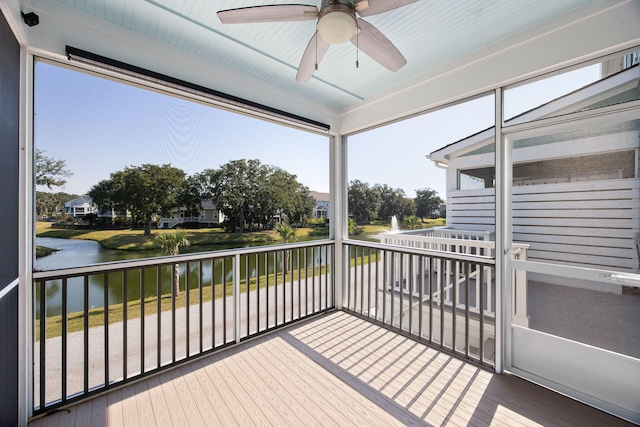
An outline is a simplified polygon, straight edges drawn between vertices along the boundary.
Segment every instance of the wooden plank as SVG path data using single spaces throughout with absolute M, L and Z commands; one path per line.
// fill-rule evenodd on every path
M 197 374 L 189 375 L 190 376 L 195 376 L 209 402 L 210 406 L 214 409 L 218 418 L 223 426 L 229 425 L 252 426 L 254 425 L 246 411 L 241 407 L 232 412 L 229 408 L 221 394 L 224 390 L 223 383 L 221 382 L 214 383 L 211 379 L 207 372 L 207 366 L 209 362 L 200 360 L 193 362 L 194 368 L 198 368 Z
M 91 425 L 92 409 L 92 400 L 91 400 L 75 407 L 75 414 L 74 425 L 79 426 L 86 426 Z
M 148 387 L 159 387 L 167 407 L 170 408 L 169 413 L 172 425 L 179 426 L 189 426 L 189 420 L 184 412 L 180 399 L 177 395 L 177 391 L 175 387 L 172 383 L 170 377 L 165 372 L 156 376 L 149 378 L 149 382 Z
M 260 407 L 262 403 L 256 401 L 250 397 L 235 378 L 229 372 L 224 364 L 223 360 L 219 354 L 214 354 L 208 360 L 208 364 L 205 366 L 205 370 L 209 376 L 211 381 L 218 387 L 225 403 L 234 414 L 237 411 L 244 411 L 254 424 L 259 425 L 264 425 L 269 424 L 264 417 Z
M 140 381 L 129 386 L 133 391 L 138 412 L 138 418 L 142 426 L 143 425 L 156 425 L 155 416 L 151 399 L 147 386 L 147 381 Z
M 155 424 L 158 426 L 171 426 L 172 424 L 171 416 L 168 405 L 166 403 L 162 389 L 157 377 L 152 377 L 145 381 L 151 404 L 151 410 L 154 415 Z
M 607 258 L 595 256 L 585 256 L 560 253 L 549 254 L 548 252 L 542 251 L 529 250 L 527 253 L 528 260 L 535 261 L 540 261 L 565 264 L 564 263 L 580 265 L 586 267 L 608 269 L 614 269 L 637 270 L 638 261 L 631 259 L 611 258 Z
M 107 425 L 120 426 L 124 425 L 123 416 L 121 400 L 122 401 L 121 389 L 117 389 L 112 391 L 107 394 L 107 407 L 106 411 L 107 415 Z
M 566 183 L 557 183 L 536 185 L 524 186 L 513 186 L 513 194 L 550 193 L 579 192 L 609 191 L 612 190 L 627 190 L 640 189 L 640 179 L 636 178 L 628 179 L 606 180 L 600 181 L 581 181 Z
M 185 380 L 181 375 L 179 370 L 175 370 L 166 371 L 166 376 L 170 379 L 170 383 L 174 386 L 178 399 L 188 422 L 188 426 L 205 426 L 206 424 L 200 413 L 199 409 L 189 387 L 188 386 Z
M 543 235 L 574 236 L 606 238 L 620 238 L 627 239 L 631 237 L 635 234 L 630 230 L 626 228 L 616 229 L 592 228 L 574 228 L 564 227 L 566 228 L 540 226 L 536 227 L 522 226 L 514 227 L 514 233 L 521 235 L 532 235 L 536 234 Z M 526 243 L 526 239 L 523 238 L 521 242 Z
M 514 226 L 530 227 L 545 226 L 567 227 L 576 228 L 583 228 L 587 227 L 592 228 L 601 228 L 608 229 L 621 228 L 632 229 L 638 224 L 632 219 L 603 219 L 595 218 L 591 219 L 579 218 L 522 218 L 514 217 L 513 222 Z
M 186 383 L 191 393 L 195 405 L 198 409 L 203 419 L 207 424 L 228 425 L 228 424 L 219 418 L 213 402 L 211 402 L 207 399 L 208 394 L 202 387 L 195 373 L 200 368 L 194 364 L 188 364 L 190 365 L 180 367 L 176 370 L 176 374 L 180 375 Z
M 535 242 L 574 245 L 593 246 L 611 248 L 635 248 L 635 243 L 631 234 L 628 238 L 617 237 L 601 236 L 583 235 L 579 236 L 563 235 L 557 235 L 526 233 L 519 233 L 514 230 L 513 241 L 524 242 L 531 244 Z
M 136 395 L 135 390 L 131 387 L 125 387 L 121 389 L 121 398 L 123 421 L 123 426 L 140 426 L 140 421 L 138 415 L 138 409 L 136 399 Z
M 107 426 L 107 415 L 108 395 L 102 395 L 91 400 L 91 420 L 90 425 L 101 426 Z
M 571 244 L 554 243 L 532 242 L 527 254 L 529 254 L 535 251 L 542 251 L 552 253 L 562 253 L 571 254 L 579 256 L 587 256 L 585 255 L 598 256 L 608 258 L 635 259 L 637 255 L 635 247 L 621 248 L 591 246 L 587 246 Z
M 548 209 L 566 210 L 583 209 L 610 209 L 614 210 L 623 209 L 637 209 L 640 205 L 640 200 L 630 198 L 608 199 L 602 199 L 598 198 L 589 200 L 564 200 L 550 201 L 543 197 L 542 200 L 532 201 L 525 201 L 514 198 L 512 205 L 514 211 Z
M 612 209 L 601 210 L 603 209 L 584 210 L 571 210 L 567 209 L 561 210 L 547 210 L 543 209 L 537 210 L 521 210 L 513 211 L 513 216 L 514 220 L 519 219 L 525 219 L 530 218 L 535 221 L 539 218 L 553 218 L 562 219 L 566 218 L 573 219 L 614 220 L 625 220 L 638 221 L 640 218 L 640 209 Z

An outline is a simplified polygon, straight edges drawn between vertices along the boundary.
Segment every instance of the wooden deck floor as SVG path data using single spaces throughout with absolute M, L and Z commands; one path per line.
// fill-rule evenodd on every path
M 624 421 L 515 377 L 496 375 L 343 312 L 334 312 L 264 336 L 225 351 L 103 395 L 54 414 L 30 421 L 29 427 L 60 426 L 175 426 L 248 425 L 389 426 L 393 425 L 514 426 L 524 425 L 567 426 L 605 426 L 629 425 Z

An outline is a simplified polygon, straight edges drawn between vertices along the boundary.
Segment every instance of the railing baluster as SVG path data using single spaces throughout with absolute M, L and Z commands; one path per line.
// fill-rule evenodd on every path
M 40 396 L 40 408 L 41 410 L 46 407 L 46 393 L 45 395 L 46 387 L 46 313 L 46 281 L 42 280 L 40 284 L 40 332 L 39 332 L 40 344 L 39 351 L 40 349 L 40 382 L 39 384 L 40 388 L 39 392 Z
M 364 310 L 363 312 L 364 306 L 364 273 L 365 269 L 364 268 L 365 258 L 364 256 L 365 252 L 364 248 L 361 248 L 360 257 L 360 314 L 364 314 Z
M 122 300 L 123 308 L 123 358 L 122 356 L 123 364 L 123 379 L 127 380 L 128 374 L 127 364 L 128 354 L 128 347 L 127 349 L 128 341 L 128 334 L 127 330 L 128 322 L 128 275 L 126 270 L 122 272 L 123 302 Z
M 175 363 L 176 359 L 176 318 L 175 320 L 176 312 L 176 295 L 175 288 L 179 286 L 179 282 L 174 284 L 174 282 L 176 279 L 174 271 L 175 265 L 171 265 L 172 269 L 170 273 L 171 292 L 171 296 L 172 326 L 172 363 Z
M 408 303 L 409 307 L 409 332 L 412 333 L 414 332 L 413 327 L 413 307 L 414 273 L 414 264 L 415 256 L 410 254 L 409 259 L 409 277 L 408 286 L 409 284 L 408 291 L 409 299 Z
M 265 273 L 266 283 L 265 287 L 266 299 L 266 320 L 265 329 L 268 330 L 270 325 L 269 324 L 269 314 L 270 310 L 269 297 L 269 264 L 268 259 L 269 253 L 265 251 Z
M 407 283 L 405 268 L 405 261 L 404 254 L 400 252 L 399 257 L 399 263 L 398 267 L 399 273 L 399 329 L 402 330 L 404 326 L 404 303 L 405 287 Z
M 287 257 L 287 251 L 286 249 L 282 251 L 282 324 L 286 323 L 286 287 Z
M 67 362 L 68 364 L 67 355 L 67 331 L 68 309 L 67 305 L 68 291 L 68 283 L 67 278 L 63 278 L 62 283 L 62 305 L 61 309 L 62 313 L 62 357 L 61 378 L 62 382 L 61 387 L 61 401 L 65 402 L 67 398 Z
M 185 327 L 186 331 L 185 338 L 185 350 L 186 348 L 185 356 L 187 359 L 190 355 L 190 285 L 189 262 L 185 262 L 185 311 L 186 323 Z
M 294 270 L 293 265 L 294 267 L 293 258 L 293 253 L 290 249 L 289 251 L 290 265 L 289 269 L 290 277 L 290 321 L 294 321 Z
M 394 251 L 392 254 L 392 258 L 390 268 L 391 266 L 391 297 L 390 306 L 391 304 L 390 311 L 391 309 L 390 318 L 390 326 L 394 327 L 395 300 L 395 296 L 396 290 L 395 292 L 396 280 L 396 263 L 398 254 Z
M 140 336 L 140 364 L 140 372 L 143 373 L 145 372 L 145 285 L 145 269 L 141 267 L 140 272 L 140 329 L 141 327 Z M 125 276 L 127 273 L 125 271 Z
M 162 341 L 161 328 L 161 320 L 162 304 L 161 297 L 162 299 L 161 278 L 161 267 L 157 265 L 156 270 L 156 276 L 157 307 L 157 329 L 156 333 L 157 337 L 157 368 L 160 368 L 161 364 L 161 345 Z
M 84 379 L 84 394 L 88 393 L 89 387 L 89 276 L 84 274 L 84 296 L 83 294 L 84 299 L 83 303 L 84 313 L 83 324 L 83 339 L 84 347 L 83 351 L 84 361 L 83 373 Z
M 104 370 L 104 382 L 105 386 L 109 386 L 109 317 L 108 313 L 109 309 L 109 297 L 108 299 L 109 284 L 108 273 L 104 273 L 104 306 L 103 310 L 104 314 L 104 359 L 105 363 Z
M 429 342 L 433 342 L 433 332 L 434 308 L 433 301 L 434 297 L 433 288 L 437 277 L 435 269 L 437 262 L 432 256 L 429 259 L 430 270 L 429 281 Z
M 452 303 L 452 347 L 454 354 L 456 351 L 456 327 L 457 319 L 456 315 L 457 309 L 457 293 L 459 273 L 459 262 L 452 262 L 453 267 L 454 265 L 453 276 Z
M 241 291 L 240 287 L 241 277 L 241 258 L 240 254 L 236 254 L 232 259 L 232 269 L 233 273 L 232 278 L 232 283 L 234 307 L 233 325 L 234 335 L 234 339 L 236 343 L 240 343 L 241 329 Z
M 420 278 L 418 282 L 419 290 L 418 294 L 419 302 L 418 320 L 419 324 L 418 329 L 418 337 L 423 338 L 423 309 L 424 285 L 425 281 L 424 278 L 425 274 L 424 269 L 424 257 L 419 255 L 418 260 L 418 269 Z
M 445 345 L 444 335 L 445 317 L 445 281 L 447 276 L 446 265 L 446 261 L 442 259 L 439 259 L 440 285 L 439 297 L 440 317 L 440 345 L 443 349 Z
M 250 276 L 249 259 L 249 255 L 244 256 L 246 266 L 245 271 L 245 285 L 246 293 L 245 291 L 246 301 L 246 337 L 250 336 Z
M 470 294 L 469 296 L 470 289 L 470 285 L 471 263 L 465 263 L 465 357 L 468 358 L 469 356 L 469 343 L 470 309 Z
M 300 251 L 298 248 L 297 253 L 297 261 L 298 283 L 298 319 L 302 318 L 302 305 L 301 290 L 302 292 L 301 285 L 302 279 L 301 272 Z
M 216 348 L 216 260 L 215 258 L 211 260 L 211 348 Z
M 388 286 L 386 282 L 388 279 L 388 263 L 389 259 L 387 250 L 384 250 L 383 255 L 383 302 L 382 323 L 386 323 L 387 296 L 387 290 Z
M 203 351 L 203 288 L 202 284 L 203 278 L 203 264 L 202 266 L 203 261 L 198 261 L 198 283 L 199 305 L 199 352 L 202 353 Z
M 480 298 L 480 305 L 479 303 L 480 311 L 480 315 L 479 346 L 479 353 L 480 363 L 484 363 L 484 294 L 483 290 L 484 286 L 484 269 L 482 266 L 478 266 L 479 274 L 478 281 L 480 284 L 480 291 L 481 289 Z
M 256 332 L 260 332 L 260 303 L 261 305 L 260 296 L 261 291 L 260 280 L 260 256 L 256 253 L 256 298 Z M 266 273 L 266 267 L 265 270 Z
M 223 309 L 223 345 L 227 343 L 227 318 L 226 283 L 226 267 L 227 259 L 223 257 L 222 262 L 222 287 Z
M 372 280 L 371 265 L 371 248 L 368 248 L 368 282 L 367 287 L 368 291 L 367 295 L 367 316 L 371 318 L 371 290 L 372 292 L 371 285 Z
M 315 247 L 316 246 L 312 247 L 312 313 L 316 313 L 315 304 L 315 277 L 316 279 L 315 270 L 316 263 L 315 260 Z
M 308 280 L 309 276 L 308 265 L 308 256 L 307 249 L 305 246 L 304 251 L 304 259 L 305 281 L 305 316 L 309 315 L 308 314 Z

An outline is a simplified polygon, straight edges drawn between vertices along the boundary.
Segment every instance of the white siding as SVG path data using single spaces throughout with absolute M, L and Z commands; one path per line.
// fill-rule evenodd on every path
M 522 186 L 513 187 L 513 238 L 515 242 L 530 244 L 528 259 L 541 261 L 558 262 L 608 269 L 638 271 L 639 265 L 635 236 L 640 230 L 640 179 L 617 180 Z M 494 189 L 448 192 L 447 221 L 448 227 L 456 229 L 495 231 L 494 213 L 495 205 Z

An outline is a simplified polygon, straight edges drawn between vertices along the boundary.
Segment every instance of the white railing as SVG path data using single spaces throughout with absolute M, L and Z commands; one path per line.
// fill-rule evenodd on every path
M 490 233 L 441 228 L 436 229 L 429 236 L 426 230 L 421 230 L 423 235 L 419 235 L 407 233 L 390 233 L 379 235 L 381 243 L 409 248 L 442 252 L 446 254 L 455 254 L 476 255 L 495 259 L 495 241 L 488 240 Z M 439 263 L 432 267 L 433 271 L 425 270 L 424 275 L 434 274 L 438 284 L 444 279 L 443 297 L 440 290 L 434 291 L 433 296 L 434 302 L 439 302 L 441 297 L 445 306 L 453 306 L 453 289 L 462 285 L 468 281 L 472 284 L 472 291 L 474 295 L 480 295 L 481 290 L 485 293 L 484 315 L 495 316 L 495 296 L 494 269 L 490 266 L 483 267 L 483 280 L 479 280 L 479 269 L 474 269 L 467 274 L 463 272 L 456 272 L 449 268 L 443 273 Z M 518 271 L 514 273 L 513 282 L 512 320 L 514 324 L 528 327 L 528 321 L 526 297 L 527 293 L 527 280 L 525 271 Z M 514 260 L 526 260 L 529 244 L 514 244 L 511 254 Z M 461 308 L 465 307 L 466 301 L 460 299 L 464 294 L 456 291 L 455 306 Z M 476 313 L 480 313 L 480 306 L 477 299 L 471 303 L 470 310 Z M 447 276 L 441 278 L 442 273 Z

